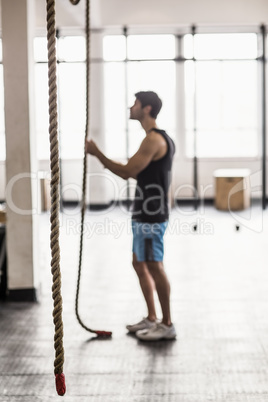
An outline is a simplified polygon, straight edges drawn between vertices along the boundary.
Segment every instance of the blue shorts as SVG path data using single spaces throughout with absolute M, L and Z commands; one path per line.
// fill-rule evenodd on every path
M 148 261 L 163 261 L 164 249 L 163 237 L 168 224 L 168 222 L 154 223 L 147 223 L 132 221 L 133 243 L 133 248 L 132 250 L 135 254 L 139 262 Z

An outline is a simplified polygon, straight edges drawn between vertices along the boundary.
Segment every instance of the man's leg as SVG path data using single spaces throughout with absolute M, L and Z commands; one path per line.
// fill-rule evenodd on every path
M 140 262 L 138 261 L 135 253 L 133 253 L 133 266 L 138 276 L 141 288 L 147 305 L 148 313 L 148 318 L 151 322 L 156 320 L 156 315 L 154 299 L 154 290 L 155 286 L 154 281 L 149 271 L 145 262 Z
M 163 324 L 169 326 L 171 325 L 170 304 L 170 285 L 166 274 L 164 270 L 163 262 L 153 261 L 147 261 L 146 264 L 150 273 L 154 280 L 158 296 L 162 311 L 163 317 Z

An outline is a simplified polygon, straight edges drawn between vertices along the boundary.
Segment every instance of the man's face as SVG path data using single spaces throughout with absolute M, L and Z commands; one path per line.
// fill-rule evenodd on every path
M 136 99 L 134 104 L 130 109 L 130 119 L 141 121 L 144 115 L 144 113 L 141 102 L 137 99 Z

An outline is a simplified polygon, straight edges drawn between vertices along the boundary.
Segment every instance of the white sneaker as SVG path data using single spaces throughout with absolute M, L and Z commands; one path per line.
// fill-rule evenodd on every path
M 126 327 L 130 333 L 135 333 L 140 330 L 145 330 L 150 328 L 156 325 L 156 321 L 150 321 L 149 319 L 145 318 L 144 317 L 141 321 L 136 324 L 132 325 L 127 325 Z
M 168 340 L 175 339 L 176 337 L 176 331 L 174 325 L 168 326 L 162 323 L 157 323 L 152 327 L 136 332 L 136 336 L 141 340 L 146 341 L 156 341 L 164 339 Z

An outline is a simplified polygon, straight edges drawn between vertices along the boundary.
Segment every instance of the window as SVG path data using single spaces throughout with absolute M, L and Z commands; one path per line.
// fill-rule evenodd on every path
M 197 59 L 255 59 L 257 56 L 257 35 L 253 33 L 234 34 L 230 34 L 196 34 L 193 39 L 193 35 L 185 35 L 184 40 L 184 56 L 187 58 L 192 58 L 193 56 Z M 193 49 L 195 54 L 193 55 Z
M 256 59 L 257 55 L 257 36 L 253 34 L 201 34 L 195 36 L 195 52 L 196 62 L 190 60 L 185 62 L 185 99 L 186 113 L 185 117 L 186 123 L 186 155 L 192 158 L 194 151 L 194 127 L 196 123 L 196 151 L 198 157 L 256 157 L 258 153 L 258 68 Z M 185 53 L 187 57 L 192 56 L 191 50 L 193 38 L 188 35 L 185 38 Z M 196 122 L 194 116 L 194 102 L 196 102 Z
M 175 39 L 174 35 L 129 35 L 128 38 L 128 58 L 132 60 L 137 60 L 160 59 L 173 59 L 175 56 Z
M 64 37 L 59 39 L 57 45 L 57 54 L 60 61 L 57 68 L 58 80 L 58 117 L 60 140 L 60 149 L 62 158 L 83 158 L 84 150 L 85 108 L 85 41 L 84 37 L 78 36 L 76 37 Z M 48 96 L 47 47 L 46 38 L 37 37 L 34 43 L 34 56 L 36 61 L 35 72 L 35 83 L 36 119 L 37 141 L 38 159 L 49 159 L 49 136 Z
M 64 63 L 59 65 L 59 119 L 60 123 L 59 125 L 61 145 L 61 152 L 62 158 L 68 159 L 83 158 L 84 152 L 85 120 L 86 113 L 85 110 L 86 86 L 85 67 L 84 63 Z
M 110 157 L 125 158 L 127 153 L 126 146 L 126 106 L 125 83 L 125 67 L 124 63 L 106 63 L 104 66 L 104 90 L 105 94 L 104 99 L 105 147 L 106 151 Z
M 80 36 L 69 36 L 67 37 L 60 37 L 58 41 L 58 59 L 67 62 L 74 62 L 85 61 L 86 59 L 86 49 L 85 38 Z
M 105 36 L 103 40 L 103 57 L 105 61 L 124 61 L 126 57 L 126 38 L 122 35 L 114 35 L 112 36 Z
M 5 134 L 4 111 L 4 92 L 3 71 L 3 66 L 4 65 L 0 64 L 0 113 L 0 160 L 5 160 L 6 158 L 6 153 Z M 2 63 L 2 41 L 0 38 L 0 63 Z
M 36 64 L 35 67 L 35 118 L 37 145 L 37 155 L 38 159 L 49 159 L 50 148 L 49 141 L 49 130 L 48 101 L 48 67 L 47 62 L 43 64 Z
M 35 38 L 34 39 L 34 60 L 37 62 L 47 62 L 48 57 L 47 52 L 47 38 L 45 37 L 37 37 Z
M 163 102 L 163 107 L 158 118 L 159 127 L 165 129 L 173 139 L 176 134 L 176 120 L 181 111 L 176 110 L 176 79 L 182 80 L 184 70 L 185 144 L 185 152 L 188 157 L 193 157 L 194 135 L 196 127 L 197 157 L 258 157 L 259 139 L 259 72 L 257 59 L 258 51 L 258 39 L 256 33 L 245 34 L 207 34 L 185 35 L 183 45 L 185 61 L 181 68 L 176 68 L 176 36 L 171 34 L 155 35 L 108 35 L 103 37 L 103 64 L 92 63 L 92 69 L 103 69 L 104 134 L 106 151 L 111 158 L 122 159 L 135 153 L 144 135 L 143 131 L 137 122 L 129 120 L 129 108 L 135 100 L 134 94 L 141 90 L 152 90 L 158 93 Z M 81 36 L 60 37 L 57 44 L 58 65 L 59 123 L 61 154 L 63 158 L 82 158 L 85 123 L 85 38 Z M 46 160 L 49 156 L 48 119 L 47 62 L 47 49 L 46 38 L 35 38 L 36 78 L 36 123 L 38 139 L 38 158 Z

